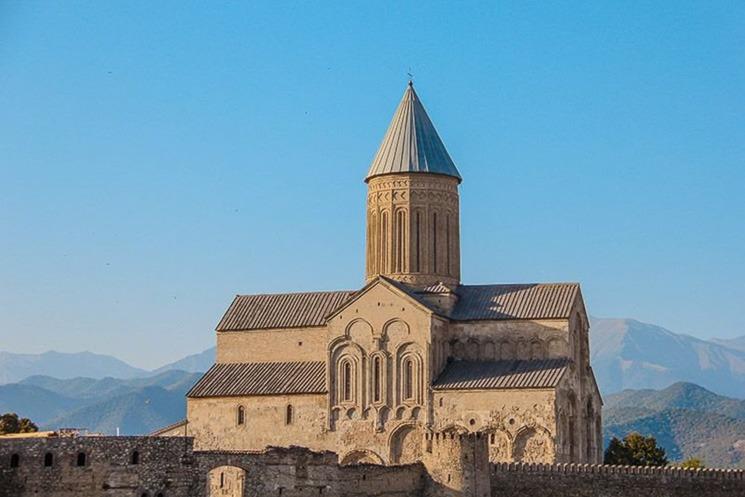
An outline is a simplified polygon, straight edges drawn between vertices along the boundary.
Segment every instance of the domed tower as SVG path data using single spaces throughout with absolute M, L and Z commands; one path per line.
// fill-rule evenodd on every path
M 410 81 L 407 88 L 371 165 L 365 181 L 368 185 L 367 208 L 366 282 L 380 275 L 417 286 L 424 286 L 439 282 L 457 286 L 460 282 L 459 194 L 460 175 L 436 131 Z

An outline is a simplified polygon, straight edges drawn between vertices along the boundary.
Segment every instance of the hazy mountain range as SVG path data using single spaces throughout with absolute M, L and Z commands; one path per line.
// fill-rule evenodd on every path
M 0 385 L 0 412 L 15 412 L 34 421 L 43 429 L 72 428 L 85 428 L 95 432 L 114 434 L 118 427 L 121 434 L 144 434 L 183 418 L 185 413 L 185 394 L 202 374 L 171 370 L 147 378 L 127 379 L 106 378 L 102 379 L 76 378 L 63 380 L 46 376 L 33 376 L 14 384 Z
M 665 448 L 670 461 L 679 461 L 692 457 L 701 458 L 708 467 L 745 467 L 745 400 L 739 400 L 717 395 L 699 386 L 688 383 L 676 383 L 663 390 L 629 390 L 606 396 L 603 412 L 604 435 L 607 441 L 612 435 L 621 438 L 628 433 L 634 431 L 655 437 L 659 445 Z
M 39 354 L 19 354 L 0 351 L 0 384 L 15 383 L 31 376 L 41 375 L 61 379 L 84 378 L 93 379 L 114 378 L 124 379 L 141 378 L 172 370 L 178 370 L 190 372 L 204 372 L 214 363 L 216 350 L 214 347 L 200 353 L 188 356 L 179 360 L 150 371 L 132 366 L 112 356 L 88 352 L 72 353 L 61 353 L 52 351 Z
M 703 340 L 686 335 L 675 333 L 664 328 L 630 319 L 591 319 L 591 363 L 602 392 L 606 395 L 626 389 L 663 388 L 680 381 L 694 383 L 720 394 L 745 399 L 745 337 L 723 340 Z

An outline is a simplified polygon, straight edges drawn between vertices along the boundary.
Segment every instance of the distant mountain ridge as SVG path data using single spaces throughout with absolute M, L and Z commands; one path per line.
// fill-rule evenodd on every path
M 0 385 L 0 412 L 15 412 L 22 416 L 30 418 L 44 429 L 73 428 L 83 428 L 106 434 L 114 434 L 118 427 L 121 434 L 132 435 L 144 434 L 182 419 L 185 414 L 185 394 L 202 374 L 171 370 L 145 378 L 123 379 L 106 378 L 102 379 L 78 378 L 64 380 L 43 376 L 29 377 L 20 383 Z
M 14 383 L 33 375 L 46 375 L 64 379 L 80 377 L 102 378 L 107 376 L 121 378 L 132 378 L 148 374 L 147 371 L 134 367 L 121 360 L 111 356 L 88 352 L 70 353 L 63 353 L 51 351 L 40 354 L 19 354 L 0 351 L 0 384 Z
M 46 376 L 61 379 L 85 378 L 90 379 L 116 378 L 121 379 L 141 378 L 156 375 L 166 371 L 175 370 L 190 372 L 206 372 L 215 360 L 216 348 L 212 347 L 200 353 L 194 354 L 150 371 L 132 366 L 121 360 L 112 356 L 88 352 L 66 353 L 51 351 L 40 354 L 19 354 L 0 351 L 0 385 L 20 382 L 26 378 L 34 376 Z
M 603 411 L 604 436 L 606 443 L 613 436 L 620 438 L 631 432 L 654 436 L 659 444 L 666 449 L 669 459 L 679 461 L 692 457 L 700 457 L 708 466 L 727 467 L 745 467 L 745 401 L 720 396 L 697 385 L 680 382 L 662 390 L 626 390 L 620 393 L 606 396 Z
M 591 362 L 602 393 L 607 394 L 621 391 L 625 389 L 663 388 L 680 381 L 695 383 L 718 393 L 739 398 L 745 398 L 745 352 L 727 345 L 730 341 L 708 341 L 676 333 L 656 325 L 644 323 L 631 319 L 608 319 L 592 318 L 590 337 Z M 732 343 L 739 344 L 739 339 L 733 339 Z

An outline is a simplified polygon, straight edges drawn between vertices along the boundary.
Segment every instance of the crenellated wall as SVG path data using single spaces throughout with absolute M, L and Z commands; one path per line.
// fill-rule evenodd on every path
M 745 470 L 719 469 L 707 469 L 699 470 L 670 467 L 641 467 L 585 464 L 552 464 L 499 463 L 490 465 L 491 496 L 507 496 L 538 495 L 542 497 L 722 497 L 745 496 Z
M 488 463 L 488 440 L 484 434 L 428 433 L 424 438 L 422 463 L 388 466 L 369 464 L 339 465 L 337 453 L 316 452 L 300 447 L 272 448 L 259 452 L 193 451 L 191 438 L 165 437 L 62 437 L 15 439 L 0 439 L 0 497 L 110 497 L 237 497 L 248 496 L 307 497 L 313 495 L 344 497 L 518 497 L 529 495 L 548 497 L 740 497 L 745 496 L 745 470 L 697 470 L 569 464 Z M 47 466 L 48 453 L 52 459 Z

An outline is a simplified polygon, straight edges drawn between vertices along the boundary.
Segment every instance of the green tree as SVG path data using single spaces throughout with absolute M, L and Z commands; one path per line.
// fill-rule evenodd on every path
M 638 433 L 630 433 L 624 437 L 623 442 L 614 436 L 605 452 L 604 459 L 604 464 L 644 466 L 664 466 L 668 464 L 668 460 L 666 456 L 665 451 L 662 447 L 658 447 L 654 437 L 645 437 Z
M 692 457 L 680 463 L 681 467 L 689 469 L 701 469 L 705 468 L 705 464 L 702 460 L 698 458 Z
M 38 428 L 29 418 L 21 418 L 15 413 L 6 413 L 1 415 L 0 416 L 0 435 L 6 434 L 25 433 L 37 432 Z

